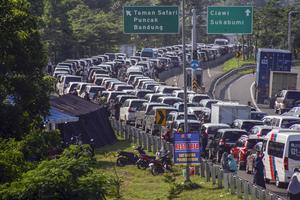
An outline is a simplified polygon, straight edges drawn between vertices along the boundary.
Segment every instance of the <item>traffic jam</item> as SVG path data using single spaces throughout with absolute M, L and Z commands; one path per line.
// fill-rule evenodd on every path
M 182 66 L 182 45 L 175 45 L 158 48 L 145 48 L 131 56 L 121 53 L 110 53 L 77 60 L 67 60 L 57 64 L 52 71 L 52 75 L 57 78 L 56 91 L 58 95 L 74 95 L 100 105 L 106 106 L 112 117 L 126 124 L 137 127 L 149 134 L 157 136 L 173 145 L 176 137 L 180 138 L 180 134 L 185 130 L 184 109 L 184 90 L 180 87 L 169 85 L 159 79 L 160 73 L 167 73 Z M 270 115 L 253 107 L 251 101 L 247 106 L 235 102 L 213 99 L 206 93 L 200 93 L 187 89 L 187 122 L 188 132 L 198 132 L 200 143 L 180 144 L 175 145 L 176 150 L 188 149 L 193 150 L 201 149 L 201 158 L 217 163 L 235 174 L 238 169 L 250 174 L 254 174 L 256 158 L 260 157 L 264 167 L 264 182 L 275 184 L 279 188 L 287 186 L 295 170 L 300 169 L 300 117 L 300 91 L 294 90 L 283 90 L 274 98 L 273 105 L 274 110 L 277 114 Z M 202 64 L 236 51 L 239 47 L 226 43 L 218 42 L 214 44 L 197 44 L 197 55 Z M 187 64 L 191 62 L 192 56 L 191 46 L 187 45 L 186 50 Z M 232 158 L 237 166 L 233 167 L 224 162 Z M 191 159 L 200 154 L 191 152 Z M 181 162 L 186 160 L 181 158 Z

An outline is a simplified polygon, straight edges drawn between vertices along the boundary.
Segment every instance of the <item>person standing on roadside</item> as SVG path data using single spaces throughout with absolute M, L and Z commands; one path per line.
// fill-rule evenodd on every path
M 299 170 L 297 167 L 294 171 L 294 173 L 291 178 L 287 189 L 288 195 L 288 200 L 299 200 L 300 198 L 300 175 Z
M 228 164 L 229 170 L 230 172 L 235 174 L 237 171 L 237 164 L 235 160 L 234 159 L 232 154 L 229 154 L 228 157 Z
M 265 184 L 264 173 L 264 165 L 262 160 L 263 156 L 258 150 L 257 153 L 255 160 L 254 166 L 254 170 L 253 183 L 265 189 L 266 188 Z

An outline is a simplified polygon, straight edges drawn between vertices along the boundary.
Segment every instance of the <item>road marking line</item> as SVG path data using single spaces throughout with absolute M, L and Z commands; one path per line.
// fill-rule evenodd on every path
M 207 72 L 210 79 L 211 77 L 211 75 L 210 70 L 211 69 L 207 68 Z
M 250 89 L 251 99 L 254 106 L 257 110 L 257 111 L 261 112 L 260 108 L 258 107 L 254 98 L 253 92 L 253 88 L 255 84 L 255 82 L 253 82 L 250 87 Z
M 228 96 L 228 100 L 231 101 L 231 92 L 230 88 L 232 87 L 229 86 L 227 90 Z

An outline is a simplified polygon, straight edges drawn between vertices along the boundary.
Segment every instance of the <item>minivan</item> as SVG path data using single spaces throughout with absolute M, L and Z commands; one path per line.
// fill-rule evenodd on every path
M 263 147 L 263 152 L 264 156 L 263 159 L 263 163 L 265 167 L 265 179 L 267 183 L 271 181 L 275 181 L 275 185 L 278 187 L 282 187 L 288 184 L 293 174 L 295 168 L 300 168 L 300 132 L 291 130 L 273 130 L 266 135 Z

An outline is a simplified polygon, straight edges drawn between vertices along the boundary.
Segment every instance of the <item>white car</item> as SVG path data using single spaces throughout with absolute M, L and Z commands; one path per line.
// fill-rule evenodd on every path
M 57 84 L 56 85 L 57 90 L 59 95 L 63 95 L 64 94 L 64 90 L 65 90 L 69 82 L 82 82 L 82 78 L 81 76 L 67 75 L 62 75 L 59 79 Z
M 67 86 L 64 91 L 64 94 L 67 94 L 73 91 L 74 89 L 75 91 L 78 85 L 79 84 L 81 83 L 79 82 L 69 82 Z
M 127 99 L 123 104 L 120 109 L 120 120 L 122 120 L 126 122 L 127 123 L 135 122 L 135 114 L 138 109 L 142 107 L 144 102 L 148 102 L 146 100 L 140 99 Z

